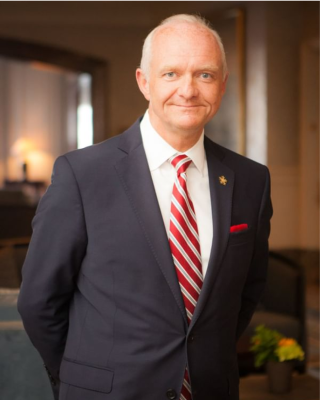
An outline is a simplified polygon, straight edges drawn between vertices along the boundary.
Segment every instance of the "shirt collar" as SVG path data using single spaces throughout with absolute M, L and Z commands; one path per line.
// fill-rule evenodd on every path
M 171 157 L 176 154 L 181 154 L 166 142 L 155 130 L 151 124 L 148 111 L 147 110 L 140 124 L 140 128 L 142 137 L 143 144 L 145 151 L 150 170 L 152 171 L 158 168 Z M 195 145 L 184 153 L 191 159 L 198 170 L 203 175 L 205 161 L 204 138 L 204 132 L 203 132 Z

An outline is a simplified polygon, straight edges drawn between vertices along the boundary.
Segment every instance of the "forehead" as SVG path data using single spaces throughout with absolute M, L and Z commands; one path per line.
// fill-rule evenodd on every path
M 175 55 L 177 56 L 182 55 L 186 56 L 191 55 L 204 55 L 215 58 L 220 56 L 220 50 L 215 38 L 209 30 L 201 26 L 189 23 L 182 23 L 178 24 L 161 26 L 155 34 L 153 39 L 152 50 L 153 56 L 159 55 L 163 56 L 170 55 Z

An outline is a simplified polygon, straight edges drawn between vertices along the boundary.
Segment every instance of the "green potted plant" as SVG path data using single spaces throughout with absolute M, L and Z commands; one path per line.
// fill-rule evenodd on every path
M 304 360 L 304 352 L 295 339 L 286 337 L 277 331 L 268 328 L 263 325 L 260 325 L 255 328 L 255 333 L 252 337 L 251 340 L 252 345 L 250 349 L 255 354 L 255 366 L 260 367 L 265 364 L 268 377 L 270 391 L 274 393 L 285 393 L 290 391 L 291 387 L 293 364 L 293 360 Z

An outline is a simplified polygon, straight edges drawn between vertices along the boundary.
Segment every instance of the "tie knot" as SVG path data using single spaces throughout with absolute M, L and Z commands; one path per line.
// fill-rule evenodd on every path
M 173 165 L 176 170 L 177 174 L 179 175 L 185 172 L 191 163 L 192 161 L 188 156 L 184 154 L 179 154 L 181 155 L 175 155 L 169 159 L 170 163 Z

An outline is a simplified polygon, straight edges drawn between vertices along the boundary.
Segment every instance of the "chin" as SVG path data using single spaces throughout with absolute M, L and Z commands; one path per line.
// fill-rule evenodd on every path
M 190 133 L 194 133 L 196 134 L 203 130 L 203 126 L 202 125 L 194 124 L 177 124 L 176 126 L 177 130 L 182 131 L 184 131 Z
M 180 129 L 183 129 L 188 131 L 193 130 L 197 130 L 202 129 L 205 124 L 204 120 L 199 118 L 195 118 L 191 116 L 186 116 L 181 118 L 177 121 L 176 125 L 180 127 Z

